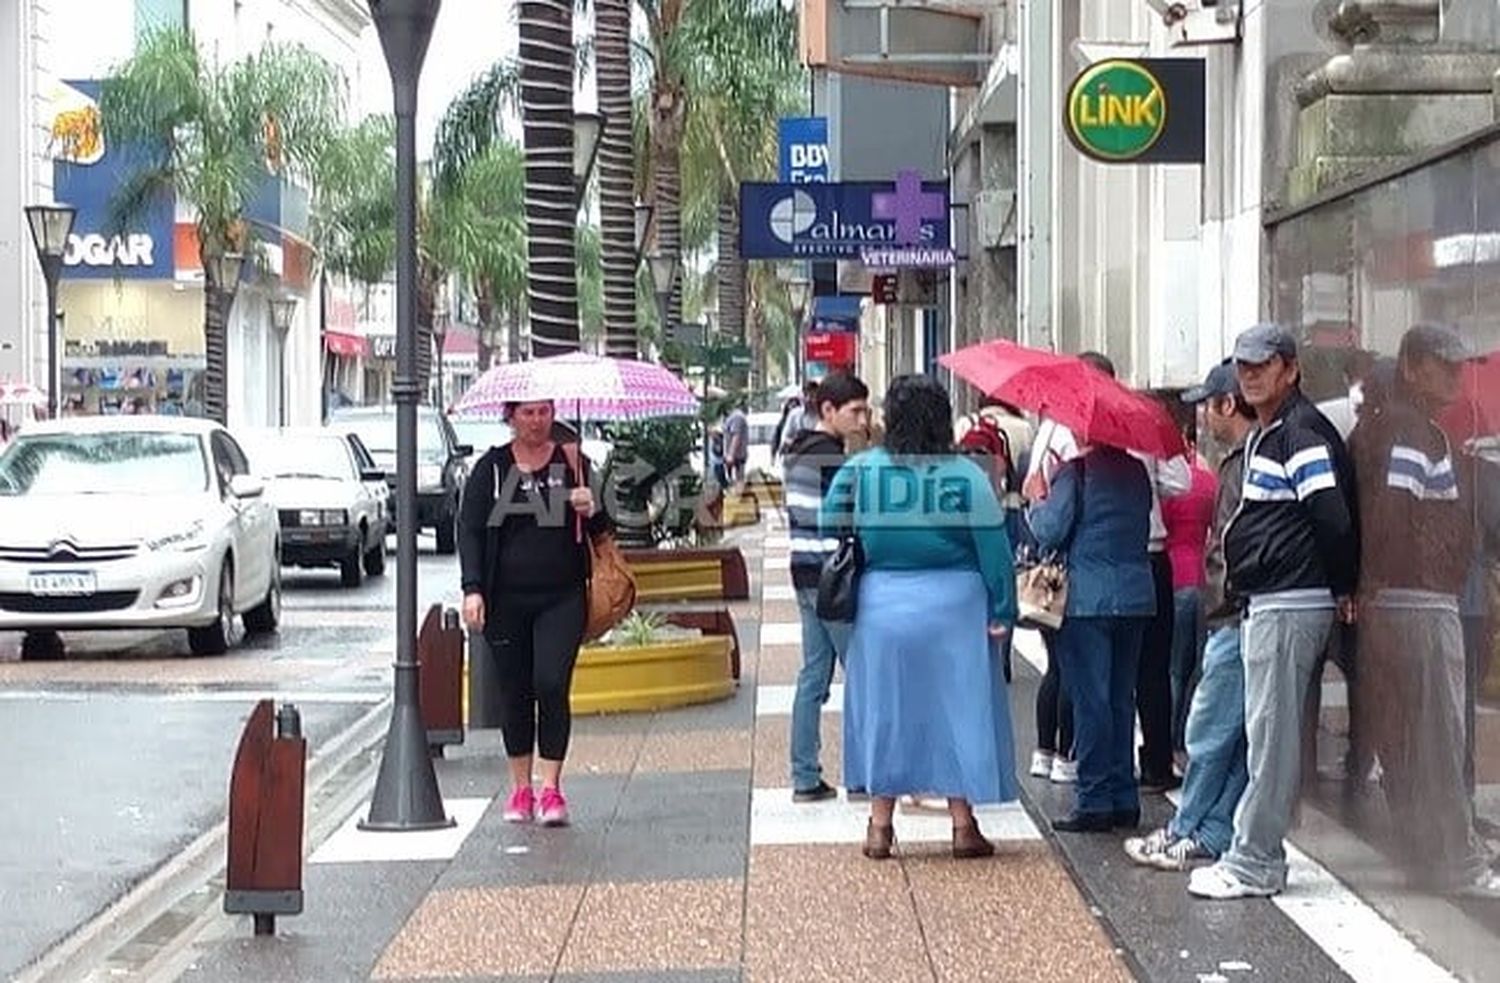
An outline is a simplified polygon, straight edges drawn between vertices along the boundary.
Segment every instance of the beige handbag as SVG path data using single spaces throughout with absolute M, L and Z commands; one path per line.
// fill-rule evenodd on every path
M 1018 624 L 1022 627 L 1055 630 L 1062 626 L 1068 593 L 1068 581 L 1065 565 L 1054 557 L 1041 561 L 1017 571 Z

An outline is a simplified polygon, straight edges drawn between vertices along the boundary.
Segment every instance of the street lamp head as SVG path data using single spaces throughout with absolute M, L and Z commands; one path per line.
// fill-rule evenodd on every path
M 273 328 L 280 334 L 285 335 L 290 331 L 298 302 L 295 297 L 272 298 L 269 303 Z
M 598 113 L 578 112 L 574 116 L 573 177 L 580 200 L 595 165 L 605 117 Z
M 239 285 L 245 261 L 244 254 L 236 252 L 226 252 L 207 258 L 205 264 L 206 272 L 210 272 L 219 288 L 231 292 L 236 291 Z
M 655 293 L 659 296 L 671 294 L 678 270 L 678 258 L 674 255 L 664 255 L 658 252 L 647 257 L 650 272 Z
M 386 62 L 400 101 L 404 90 L 411 100 L 411 110 L 415 112 L 416 80 L 420 75 L 442 0 L 367 0 L 380 39 Z
M 39 260 L 46 266 L 48 261 L 60 262 L 65 254 L 71 232 L 76 216 L 76 208 L 65 204 L 26 206 L 24 210 L 29 225 L 34 247 Z
M 810 280 L 804 276 L 798 275 L 786 280 L 786 286 L 790 303 L 798 313 L 805 312 L 811 298 L 812 284 Z

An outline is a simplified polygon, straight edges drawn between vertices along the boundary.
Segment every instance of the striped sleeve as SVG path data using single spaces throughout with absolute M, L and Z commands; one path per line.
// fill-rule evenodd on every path
M 1419 449 L 1398 443 L 1391 447 L 1386 474 L 1386 484 L 1389 488 L 1406 492 L 1419 501 L 1456 501 L 1459 497 L 1458 482 L 1451 455 L 1444 453 L 1439 459 L 1434 459 Z
M 1332 458 L 1327 446 L 1320 443 L 1296 452 L 1286 461 L 1285 470 L 1287 484 L 1293 489 L 1297 500 L 1306 501 L 1318 492 L 1338 489 Z

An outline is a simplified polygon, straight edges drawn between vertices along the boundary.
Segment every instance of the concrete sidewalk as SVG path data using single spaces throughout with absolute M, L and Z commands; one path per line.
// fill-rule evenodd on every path
M 565 781 L 575 825 L 562 830 L 509 826 L 500 821 L 504 760 L 497 733 L 474 733 L 438 767 L 440 782 L 460 828 L 449 834 L 357 834 L 348 824 L 314 852 L 305 876 L 306 914 L 280 921 L 276 938 L 254 939 L 247 919 L 218 918 L 193 944 L 184 979 L 207 981 L 475 980 L 640 981 L 838 981 L 1127 980 L 1131 974 L 1054 853 L 1019 806 L 981 814 L 981 825 L 1001 848 L 993 861 L 957 862 L 949 857 L 947 817 L 898 814 L 899 859 L 875 864 L 860 856 L 866 807 L 842 802 L 794 807 L 787 779 L 790 691 L 801 656 L 786 566 L 786 544 L 774 518 L 740 536 L 755 583 L 754 601 L 735 610 L 746 655 L 741 688 L 730 702 L 660 714 L 578 719 Z M 837 697 L 825 717 L 825 769 L 837 784 L 840 740 Z

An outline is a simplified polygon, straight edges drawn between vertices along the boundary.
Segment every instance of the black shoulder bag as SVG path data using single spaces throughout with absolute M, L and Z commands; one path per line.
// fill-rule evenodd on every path
M 839 547 L 824 563 L 820 573 L 817 590 L 816 614 L 822 620 L 841 623 L 852 623 L 856 615 L 860 576 L 864 565 L 863 552 L 857 531 L 853 528 L 852 505 L 850 528 L 840 539 Z M 853 500 L 858 501 L 858 485 L 856 480 Z

